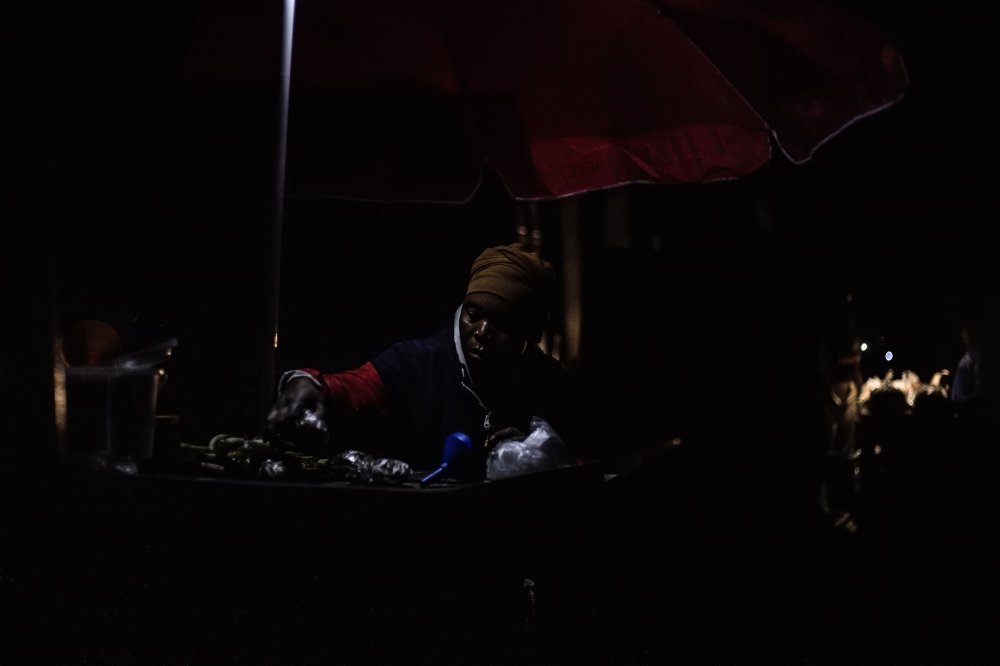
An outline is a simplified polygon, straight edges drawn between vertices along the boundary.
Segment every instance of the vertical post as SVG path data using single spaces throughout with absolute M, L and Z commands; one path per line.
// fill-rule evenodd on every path
M 562 343 L 561 361 L 571 370 L 579 360 L 580 348 L 582 312 L 582 255 L 577 198 L 572 197 L 561 200 L 561 214 L 563 265 L 564 306 L 565 322 Z
M 529 201 L 525 204 L 527 215 L 527 224 L 518 228 L 522 237 L 521 242 L 525 244 L 525 249 L 542 259 L 542 237 L 539 205 L 538 201 Z M 552 352 L 551 326 L 547 324 L 538 343 L 543 353 L 551 356 Z
M 68 463 L 69 457 L 67 445 L 67 395 L 65 363 L 62 352 L 62 340 L 58 310 L 58 264 L 55 256 L 50 256 L 48 262 L 49 266 L 48 303 L 48 324 L 49 328 L 51 368 L 53 375 L 53 402 L 54 430 L 58 461 Z
M 260 408 L 258 412 L 258 432 L 262 433 L 267 413 L 274 399 L 279 305 L 280 273 L 285 186 L 290 87 L 295 7 L 295 0 L 283 0 L 277 123 L 272 215 L 266 239 L 267 268 L 265 290 L 264 330 L 261 343 L 262 347 L 260 386 Z
M 529 201 L 527 205 L 529 230 L 530 230 L 530 239 L 528 242 L 532 252 L 533 252 L 541 258 L 542 237 L 541 230 L 539 205 L 537 201 Z
M 525 219 L 525 212 L 527 205 L 525 202 L 515 200 L 515 212 L 516 220 L 515 224 L 518 241 L 521 245 L 527 247 L 530 241 L 529 236 L 528 226 Z

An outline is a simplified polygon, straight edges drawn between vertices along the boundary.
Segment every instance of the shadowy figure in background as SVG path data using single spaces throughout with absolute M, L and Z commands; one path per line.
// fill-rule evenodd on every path
M 860 389 L 863 382 L 860 368 L 861 356 L 860 340 L 855 331 L 853 318 L 847 308 L 843 306 L 824 337 L 821 358 L 821 367 L 825 382 L 824 409 L 826 432 L 826 453 L 820 499 L 822 510 L 833 522 L 835 527 L 856 531 L 856 526 L 850 511 L 854 494 L 858 491 L 858 454 L 857 429 L 860 422 Z
M 992 321 L 984 307 L 969 308 L 961 322 L 960 334 L 964 345 L 964 351 L 952 376 L 950 400 L 954 410 L 961 440 L 967 443 L 985 444 L 997 435 L 997 420 L 995 415 L 998 407 L 996 357 L 997 333 L 995 315 Z
M 833 340 L 824 363 L 823 369 L 829 391 L 829 398 L 825 408 L 829 430 L 829 446 L 827 454 L 833 456 L 851 456 L 857 449 L 856 427 L 859 422 L 859 400 L 861 383 L 860 362 L 861 358 L 860 341 L 856 334 L 851 333 L 839 340 Z
M 957 406 L 974 404 L 984 391 L 983 378 L 982 348 L 986 337 L 985 321 L 976 312 L 963 318 L 960 333 L 965 350 L 957 366 L 952 380 L 950 397 L 952 402 Z

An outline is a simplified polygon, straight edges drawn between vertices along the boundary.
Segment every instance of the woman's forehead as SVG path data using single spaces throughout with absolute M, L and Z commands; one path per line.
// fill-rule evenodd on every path
M 466 306 L 472 305 L 480 309 L 485 312 L 493 314 L 512 315 L 517 314 L 517 307 L 512 303 L 493 294 L 478 292 L 466 295 L 464 302 Z

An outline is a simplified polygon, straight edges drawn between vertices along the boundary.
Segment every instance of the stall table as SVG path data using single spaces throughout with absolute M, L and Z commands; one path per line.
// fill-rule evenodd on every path
M 45 646 L 56 632 L 63 643 L 85 649 L 128 646 L 150 650 L 185 647 L 257 646 L 276 649 L 338 649 L 361 640 L 379 646 L 449 640 L 517 640 L 524 631 L 525 578 L 537 581 L 541 599 L 580 585 L 595 566 L 598 505 L 604 478 L 599 465 L 590 463 L 500 481 L 424 488 L 357 486 L 343 482 L 319 484 L 61 470 L 50 476 L 20 479 L 9 527 L 18 547 L 9 549 L 6 570 L 15 573 L 7 627 L 14 644 Z

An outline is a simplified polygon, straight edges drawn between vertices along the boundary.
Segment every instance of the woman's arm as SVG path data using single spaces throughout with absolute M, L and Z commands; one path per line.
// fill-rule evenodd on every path
M 341 428 L 354 429 L 360 427 L 381 425 L 387 418 L 387 400 L 385 388 L 373 365 L 369 362 L 357 369 L 348 372 L 324 374 L 312 369 L 302 369 L 318 382 L 324 395 L 330 424 Z
M 387 396 L 382 380 L 371 363 L 347 372 L 325 374 L 310 368 L 286 373 L 280 384 L 280 395 L 268 418 L 270 425 L 308 420 L 308 412 L 313 412 L 326 426 L 333 443 L 338 447 L 351 446 L 373 453 L 389 438 Z

